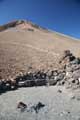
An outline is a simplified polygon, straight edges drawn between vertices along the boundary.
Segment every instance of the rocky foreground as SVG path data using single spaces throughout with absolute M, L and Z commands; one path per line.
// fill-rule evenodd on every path
M 0 81 L 0 94 L 1 92 L 0 99 L 0 120 L 27 120 L 25 119 L 30 120 L 80 120 L 80 89 L 76 89 L 79 88 L 80 88 L 80 58 L 75 57 L 69 50 L 66 50 L 61 56 L 60 60 L 59 61 L 59 65 L 57 69 L 53 70 L 46 70 L 48 71 L 41 70 L 33 71 L 35 72 L 30 71 L 25 74 L 21 74 L 14 79 L 3 80 L 2 78 Z M 65 89 L 67 88 L 72 88 L 70 89 Z M 6 94 L 1 94 L 4 93 L 6 92 Z M 23 87 L 25 88 L 20 88 Z M 11 91 L 9 92 L 6 91 Z
M 57 69 L 53 70 L 52 69 L 50 70 L 45 70 L 47 71 L 42 70 L 38 70 L 33 72 L 30 71 L 25 74 L 21 74 L 15 78 L 13 78 L 15 79 L 11 78 L 7 80 L 1 79 L 0 82 L 0 93 L 2 93 L 8 91 L 17 89 L 21 87 L 29 87 L 38 86 L 57 85 L 65 85 L 67 87 L 71 87 L 75 89 L 76 88 L 80 86 L 80 58 L 76 58 L 69 50 L 66 50 L 62 55 L 59 62 L 59 67 Z

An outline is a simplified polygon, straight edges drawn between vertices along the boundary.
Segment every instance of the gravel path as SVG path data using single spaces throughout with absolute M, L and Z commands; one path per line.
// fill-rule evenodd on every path
M 71 90 L 67 90 L 63 87 L 60 87 L 56 86 L 54 87 L 41 87 L 23 88 L 19 89 L 15 91 L 11 91 L 0 95 L 0 120 L 80 120 L 80 95 L 80 91 L 74 91 L 74 94 Z M 37 113 L 34 112 L 36 111 L 31 111 L 30 107 L 38 103 L 39 102 L 43 102 L 41 103 L 45 104 L 45 107 L 41 108 L 39 112 Z M 22 112 L 18 109 L 17 108 L 17 103 L 21 101 L 28 105 L 28 108 L 23 112 Z

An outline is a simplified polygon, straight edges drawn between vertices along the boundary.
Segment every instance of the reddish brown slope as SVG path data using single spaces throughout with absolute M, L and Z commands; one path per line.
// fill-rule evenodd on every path
M 80 56 L 80 41 L 76 40 L 72 40 L 74 39 L 66 36 L 64 36 L 55 32 L 51 32 L 46 30 L 47 29 L 42 29 L 42 28 L 29 22 L 21 21 L 15 21 L 13 22 L 12 22 L 0 27 L 1 30 L 1 27 L 5 28 L 4 30 L 2 29 L 0 33 L 0 74 L 1 78 L 4 78 L 13 77 L 21 72 L 25 72 L 29 70 L 30 69 L 34 70 L 39 69 L 43 69 L 54 68 L 57 66 L 57 62 L 59 58 L 59 57 L 63 50 L 70 49 L 76 56 Z

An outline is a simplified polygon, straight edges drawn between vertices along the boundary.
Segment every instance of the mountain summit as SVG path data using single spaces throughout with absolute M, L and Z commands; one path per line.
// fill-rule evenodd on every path
M 46 28 L 40 27 L 40 26 L 29 21 L 23 20 L 15 20 L 13 21 L 8 23 L 1 26 L 0 27 L 0 31 L 7 30 L 5 29 L 13 28 L 19 26 L 21 26 L 21 29 L 26 29 L 29 28 L 27 29 L 34 27 L 32 28 L 41 29 L 48 30 Z

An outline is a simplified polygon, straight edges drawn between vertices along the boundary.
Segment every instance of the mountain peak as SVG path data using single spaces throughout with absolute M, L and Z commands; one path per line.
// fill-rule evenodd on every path
M 22 20 L 14 20 L 6 24 L 0 26 L 0 32 L 7 29 L 19 26 L 19 25 L 23 25 L 20 27 L 20 29 L 33 28 L 41 30 L 45 30 L 49 31 L 47 29 L 40 26 L 36 24 L 31 22 L 32 21 Z
M 0 26 L 0 31 L 2 31 L 12 27 L 16 27 L 18 25 L 25 23 L 25 21 L 23 20 L 16 20 L 12 21 L 6 24 Z

